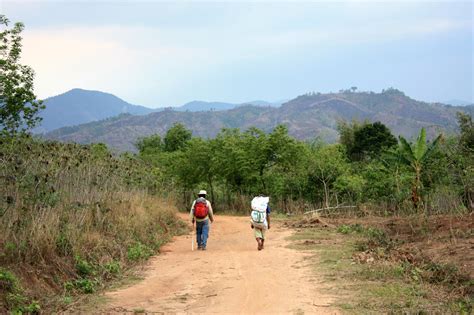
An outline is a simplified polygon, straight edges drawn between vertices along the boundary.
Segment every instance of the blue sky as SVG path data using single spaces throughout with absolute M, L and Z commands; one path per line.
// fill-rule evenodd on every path
M 161 1 L 39 1 L 0 1 L 0 11 L 13 21 L 25 22 L 23 62 L 36 70 L 35 90 L 39 97 L 46 98 L 76 87 L 110 92 L 132 103 L 153 107 L 180 105 L 191 100 L 225 101 L 235 103 L 259 99 L 274 101 L 292 98 L 310 91 L 327 92 L 356 86 L 361 90 L 379 91 L 388 87 L 398 88 L 413 98 L 428 101 L 442 101 L 454 99 L 474 101 L 473 90 L 473 3 L 456 1 L 362 1 L 318 1 L 314 2 L 234 1 L 206 2 L 198 1 L 165 2 Z

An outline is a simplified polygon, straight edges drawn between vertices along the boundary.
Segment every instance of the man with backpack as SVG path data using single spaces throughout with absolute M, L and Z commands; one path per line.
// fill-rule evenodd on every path
M 252 211 L 251 212 L 251 228 L 254 229 L 255 236 L 258 245 L 257 249 L 260 250 L 264 249 L 265 233 L 267 229 L 270 229 L 270 215 L 269 198 L 261 195 L 252 199 L 251 204 Z
M 198 246 L 198 250 L 206 250 L 208 236 L 210 227 L 209 220 L 212 222 L 214 221 L 212 207 L 210 202 L 206 198 L 207 193 L 205 190 L 201 190 L 198 194 L 198 198 L 193 202 L 190 213 L 190 217 L 193 224 L 193 226 L 196 221 L 196 238 Z

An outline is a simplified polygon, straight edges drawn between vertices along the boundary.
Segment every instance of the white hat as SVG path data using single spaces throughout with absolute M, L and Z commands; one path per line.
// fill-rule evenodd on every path
M 201 191 L 197 194 L 200 195 L 207 195 L 207 192 L 204 190 L 199 190 Z

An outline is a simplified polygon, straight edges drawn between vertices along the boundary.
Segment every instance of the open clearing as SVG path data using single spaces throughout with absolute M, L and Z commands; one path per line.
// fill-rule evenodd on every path
M 110 313 L 137 312 L 158 313 L 288 313 L 301 314 L 305 313 L 338 314 L 337 310 L 331 307 L 335 298 L 326 293 L 326 285 L 311 266 L 306 253 L 288 247 L 292 231 L 275 224 L 268 232 L 264 250 L 259 252 L 247 217 L 217 216 L 211 228 L 207 251 L 191 251 L 191 235 L 177 236 L 174 241 L 162 248 L 161 254 L 151 259 L 145 271 L 143 280 L 128 287 L 106 293 L 107 303 L 100 311 Z

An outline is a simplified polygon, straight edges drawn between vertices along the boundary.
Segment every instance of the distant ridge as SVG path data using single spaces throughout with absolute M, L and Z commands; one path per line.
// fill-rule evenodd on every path
M 227 110 L 246 105 L 263 106 L 278 107 L 284 102 L 269 102 L 261 100 L 256 100 L 254 101 L 239 103 L 214 102 L 198 101 L 193 101 L 185 104 L 181 106 L 175 107 L 172 109 L 179 111 L 189 111 L 193 112 L 202 111 L 216 111 Z
M 455 106 L 459 106 L 474 105 L 474 102 L 471 102 L 463 100 L 454 99 L 452 100 L 448 100 L 441 103 L 452 105 Z
M 38 133 L 47 132 L 61 127 L 70 126 L 96 121 L 124 113 L 129 113 L 135 115 L 144 115 L 153 112 L 154 110 L 146 107 L 130 104 L 114 95 L 104 92 L 80 89 L 76 88 L 59 95 L 45 99 L 44 102 L 46 106 L 45 110 L 41 111 L 39 116 L 43 117 L 42 124 L 33 131 Z
M 43 118 L 41 125 L 34 130 L 35 133 L 43 133 L 64 127 L 68 127 L 101 120 L 116 116 L 120 114 L 145 115 L 151 113 L 165 110 L 165 108 L 157 108 L 153 109 L 138 105 L 131 104 L 123 100 L 112 94 L 98 91 L 75 88 L 62 94 L 45 99 L 44 102 L 47 108 L 38 114 Z M 215 102 L 198 101 L 196 100 L 177 107 L 173 107 L 173 110 L 194 112 L 214 110 L 215 111 L 228 110 L 243 105 L 237 103 Z M 261 106 L 280 106 L 281 102 L 252 101 L 243 103 Z
M 197 136 L 213 137 L 223 128 L 238 128 L 245 130 L 253 126 L 269 132 L 279 123 L 287 126 L 291 135 L 300 139 L 311 139 L 319 137 L 328 142 L 338 141 L 338 134 L 336 128 L 338 120 L 359 120 L 380 121 L 388 126 L 394 134 L 412 138 L 418 134 L 421 127 L 426 127 L 429 138 L 439 133 L 457 133 L 456 112 L 460 111 L 474 115 L 474 106 L 452 106 L 439 103 L 420 102 L 410 98 L 397 89 L 388 89 L 380 93 L 368 92 L 312 93 L 299 96 L 278 107 L 243 105 L 228 110 L 212 111 L 184 112 L 171 108 L 141 116 L 125 115 L 78 126 L 62 128 L 46 134 L 46 138 L 83 143 L 103 142 L 119 151 L 136 151 L 134 143 L 141 137 L 157 133 L 163 135 L 175 122 L 181 122 Z
M 175 110 L 182 111 L 188 111 L 195 112 L 200 111 L 221 110 L 226 110 L 234 108 L 238 106 L 238 104 L 227 103 L 223 102 L 213 102 L 199 101 L 195 101 L 189 102 L 181 106 L 174 108 Z

